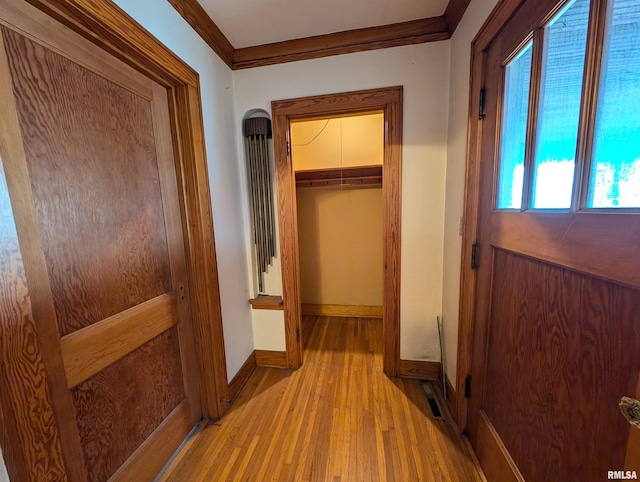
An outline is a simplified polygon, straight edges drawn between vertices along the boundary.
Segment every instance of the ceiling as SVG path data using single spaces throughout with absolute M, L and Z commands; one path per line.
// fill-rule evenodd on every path
M 389 24 L 424 18 L 442 16 L 450 0 L 197 0 L 236 49 L 246 47 L 348 30 Z

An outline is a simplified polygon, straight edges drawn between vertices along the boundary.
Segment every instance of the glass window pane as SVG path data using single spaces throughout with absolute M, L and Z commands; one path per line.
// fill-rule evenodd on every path
M 575 0 L 567 5 L 546 27 L 537 139 L 534 173 L 533 208 L 571 208 L 575 159 L 582 92 L 590 0 Z
M 501 140 L 501 147 L 498 201 L 498 209 L 521 209 L 523 187 L 524 165 L 527 125 L 532 55 L 532 42 L 529 42 L 506 67 L 506 73 Z
M 640 207 L 640 3 L 636 0 L 610 0 L 614 3 L 608 15 L 607 38 L 605 45 L 595 133 L 592 167 L 587 207 L 605 208 Z

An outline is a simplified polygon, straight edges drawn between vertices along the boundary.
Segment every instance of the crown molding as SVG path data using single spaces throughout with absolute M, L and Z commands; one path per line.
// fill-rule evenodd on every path
M 350 53 L 444 40 L 451 38 L 471 0 L 450 0 L 443 16 L 432 17 L 380 26 L 352 30 L 236 49 L 233 46 L 197 0 L 167 0 L 231 69 L 236 70 Z
M 450 0 L 444 14 L 448 27 L 450 36 L 454 36 L 453 35 L 467 8 L 471 0 Z
M 167 0 L 174 8 L 227 65 L 233 69 L 233 58 L 235 50 L 233 46 L 200 4 L 195 0 Z
M 444 16 L 440 16 L 381 26 L 346 31 L 244 48 L 236 49 L 234 56 L 233 69 L 241 69 L 295 61 L 312 59 L 335 55 L 441 40 L 445 40 L 449 38 L 448 26 Z

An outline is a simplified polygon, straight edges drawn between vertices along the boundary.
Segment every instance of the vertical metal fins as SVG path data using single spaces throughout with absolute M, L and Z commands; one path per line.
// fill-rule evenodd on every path
M 253 239 L 258 279 L 259 292 L 264 292 L 264 274 L 276 255 L 275 244 L 275 217 L 273 205 L 272 180 L 269 144 L 268 140 L 271 136 L 271 128 L 269 119 L 260 119 L 250 118 L 245 121 L 245 148 L 246 152 Z

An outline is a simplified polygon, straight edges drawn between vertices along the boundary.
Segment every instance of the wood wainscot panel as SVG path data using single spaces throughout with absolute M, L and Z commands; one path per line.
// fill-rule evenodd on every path
M 637 322 L 640 311 L 640 292 L 521 255 L 497 249 L 495 253 L 489 332 L 487 348 L 486 382 L 481 410 L 487 417 L 526 480 L 594 480 L 609 467 L 623 467 L 630 428 L 617 406 L 621 396 L 635 394 L 640 360 L 640 326 Z M 608 444 L 606 450 L 600 446 L 603 440 Z M 536 443 L 521 443 L 525 439 Z M 489 459 L 480 458 L 483 464 Z M 485 388 L 496 386 L 499 390 Z
M 255 350 L 255 357 L 257 366 L 268 367 L 283 368 L 287 368 L 288 366 L 287 356 L 286 352 L 278 351 L 259 350 Z

